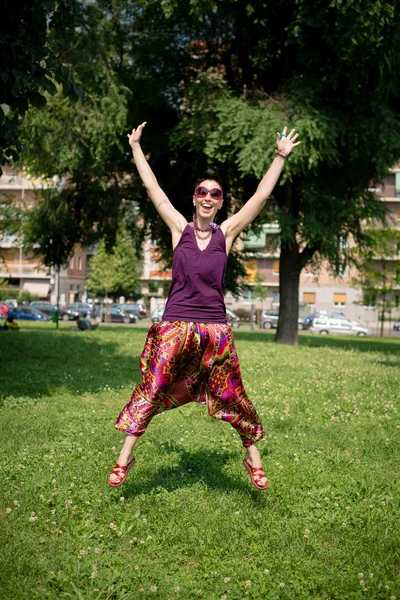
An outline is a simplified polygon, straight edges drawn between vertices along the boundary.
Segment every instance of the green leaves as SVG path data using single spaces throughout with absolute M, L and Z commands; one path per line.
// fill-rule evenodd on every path
M 114 246 L 109 252 L 103 239 L 98 245 L 95 253 L 90 261 L 90 271 L 87 280 L 87 286 L 90 291 L 98 296 L 106 296 L 118 292 L 124 293 L 127 295 L 135 290 L 138 276 L 137 259 L 132 246 L 129 235 L 125 229 L 121 227 Z

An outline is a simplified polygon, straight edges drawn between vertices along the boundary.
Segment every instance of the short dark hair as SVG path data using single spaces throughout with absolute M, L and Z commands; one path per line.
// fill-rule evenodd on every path
M 221 188 L 223 193 L 224 191 L 224 187 L 222 179 L 218 173 L 214 170 L 209 168 L 200 175 L 195 184 L 195 189 L 197 188 L 200 183 L 206 180 L 213 180 L 217 182 Z

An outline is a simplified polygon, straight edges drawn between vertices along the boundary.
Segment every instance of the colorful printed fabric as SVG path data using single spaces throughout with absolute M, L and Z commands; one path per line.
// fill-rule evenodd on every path
M 208 324 L 188 322 L 162 322 L 153 324 L 148 333 L 144 349 L 140 358 L 141 382 L 135 387 L 130 401 L 124 408 L 116 422 L 116 427 L 129 435 L 141 436 L 145 431 L 150 421 L 156 414 L 194 401 L 207 406 L 209 415 L 213 418 L 229 422 L 238 432 L 245 448 L 265 437 L 259 417 L 247 396 L 242 382 L 238 357 L 235 348 L 231 328 L 224 324 Z

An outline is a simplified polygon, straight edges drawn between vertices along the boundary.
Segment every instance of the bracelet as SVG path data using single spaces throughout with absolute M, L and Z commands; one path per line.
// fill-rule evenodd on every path
M 287 157 L 289 156 L 282 153 L 277 150 L 275 152 L 277 157 L 278 156 L 279 156 L 285 159 L 289 158 Z

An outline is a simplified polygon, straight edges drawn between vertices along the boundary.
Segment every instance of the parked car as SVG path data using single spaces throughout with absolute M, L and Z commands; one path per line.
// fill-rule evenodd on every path
M 260 321 L 260 327 L 264 329 L 270 329 L 278 327 L 279 315 L 279 310 L 273 309 L 267 310 L 262 311 Z M 299 317 L 298 320 L 298 326 L 301 330 L 306 328 L 303 318 Z
M 227 317 L 228 325 L 233 328 L 238 328 L 240 325 L 240 317 L 233 312 L 229 309 L 226 309 L 226 313 Z
M 393 327 L 394 330 L 396 331 L 400 331 L 400 321 L 396 323 L 395 323 Z
M 33 307 L 29 306 L 19 306 L 9 311 L 9 316 L 16 320 L 28 320 L 49 321 L 50 317 L 42 312 Z
M 165 309 L 163 308 L 165 307 L 159 307 L 155 309 L 152 311 L 150 318 L 153 324 L 154 323 L 161 321 Z
M 97 314 L 96 308 L 94 304 L 79 302 L 69 303 L 66 307 L 63 307 L 63 310 L 68 311 L 77 312 L 79 316 L 85 317 L 83 316 L 89 315 L 89 317 L 96 318 Z
M 120 309 L 118 306 L 112 305 L 111 307 L 107 306 L 103 307 L 102 318 L 102 323 L 109 319 L 107 317 L 108 315 L 111 319 L 111 323 L 122 323 L 129 324 L 136 323 L 137 319 L 137 315 L 132 312 L 126 312 Z
M 260 323 L 260 327 L 264 329 L 268 329 L 277 328 L 279 319 L 279 310 L 264 310 L 261 314 Z
M 327 317 L 335 319 L 346 319 L 346 317 L 342 312 L 326 311 L 319 311 L 310 315 L 304 319 L 305 328 L 311 326 L 312 321 L 316 318 L 323 317 Z
M 7 317 L 9 310 L 9 306 L 2 302 L 0 302 L 0 316 L 3 317 Z
M 3 301 L 1 301 L 5 304 L 10 308 L 17 308 L 18 306 L 18 302 L 14 299 L 7 299 Z
M 119 304 L 115 303 L 111 306 L 115 306 L 119 308 L 125 312 L 132 312 L 136 314 L 137 318 L 142 319 L 146 317 L 147 317 L 147 310 L 145 306 L 143 304 L 139 303 L 131 303 Z
M 147 310 L 144 304 L 140 303 L 133 303 L 129 304 L 129 303 L 123 305 L 123 310 L 128 311 L 133 311 L 137 313 L 139 319 L 142 319 L 147 317 Z
M 42 312 L 50 317 L 57 311 L 57 305 L 48 301 L 32 301 L 29 306 L 33 307 Z M 59 307 L 58 318 L 66 321 L 69 320 L 76 320 L 79 316 L 79 311 L 68 310 L 60 305 Z
M 371 333 L 369 329 L 365 327 L 361 324 L 355 321 L 350 321 L 346 319 L 337 318 L 333 318 L 325 316 L 321 316 L 314 319 L 309 330 L 312 333 L 318 333 L 322 335 L 333 334 L 347 334 L 358 335 L 359 337 L 363 337 Z

